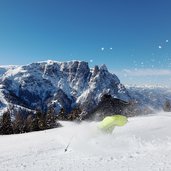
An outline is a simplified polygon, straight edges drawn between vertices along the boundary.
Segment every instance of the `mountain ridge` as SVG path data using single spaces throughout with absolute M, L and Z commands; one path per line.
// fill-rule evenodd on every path
M 99 103 L 104 94 L 109 94 L 113 98 L 121 99 L 128 102 L 130 99 L 129 95 L 125 87 L 121 84 L 119 78 L 114 74 L 110 73 L 105 65 L 99 66 L 95 66 L 93 69 L 89 68 L 88 63 L 83 61 L 75 61 L 61 62 L 48 60 L 48 61 L 37 62 L 27 65 L 11 67 L 6 67 L 6 69 L 0 77 L 0 104 L 1 112 L 6 107 L 8 107 L 10 103 L 16 105 L 27 108 L 33 110 L 38 108 L 45 111 L 48 107 L 53 107 L 58 113 L 61 108 L 64 108 L 68 113 L 75 107 L 79 107 L 83 111 L 87 113 L 91 112 Z
M 74 108 L 78 108 L 82 110 L 81 116 L 88 118 L 89 115 L 93 116 L 94 115 L 99 117 L 116 113 L 121 113 L 128 116 L 140 115 L 141 114 L 155 113 L 162 110 L 171 111 L 171 91 L 166 87 L 136 86 L 132 87 L 123 85 L 115 74 L 109 72 L 105 65 L 99 66 L 95 65 L 93 69 L 89 67 L 88 62 L 75 60 L 73 61 L 61 62 L 49 60 L 47 61 L 38 62 L 20 66 L 0 66 L 0 113 L 1 113 L 12 105 L 16 108 L 20 108 L 28 110 L 40 110 L 46 112 L 49 108 L 53 108 L 58 113 L 63 108 L 66 113 L 70 113 Z

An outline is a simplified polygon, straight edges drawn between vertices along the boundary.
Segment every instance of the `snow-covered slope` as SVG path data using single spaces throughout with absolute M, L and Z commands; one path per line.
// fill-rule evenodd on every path
M 1 78 L 3 74 L 10 69 L 13 69 L 17 67 L 17 66 L 10 65 L 6 66 L 1 66 L 0 64 L 0 76 Z
M 58 111 L 63 107 L 67 111 L 69 111 L 76 106 L 79 106 L 83 110 L 87 112 L 91 111 L 92 109 L 96 107 L 104 94 L 110 94 L 113 98 L 117 98 L 125 101 L 129 101 L 129 97 L 128 93 L 125 88 L 120 82 L 116 75 L 110 73 L 107 69 L 105 65 L 103 65 L 100 67 L 96 66 L 92 69 L 90 69 L 87 62 L 81 61 L 60 62 L 52 61 L 47 61 L 43 62 L 39 62 L 24 66 L 20 66 L 13 68 L 9 68 L 4 73 L 4 69 L 1 73 L 0 80 L 1 97 L 0 104 L 1 109 L 6 105 L 5 101 L 21 106 L 32 109 L 36 109 L 39 108 L 43 110 L 50 106 L 54 108 Z
M 65 126 L 60 128 L 38 132 L 34 132 L 25 134 L 4 136 L 0 136 L 0 170 L 5 171 L 48 171 L 46 170 L 55 171 L 92 171 L 96 170 L 101 171 L 138 171 L 170 171 L 171 169 L 171 113 L 161 113 L 157 115 L 151 115 L 140 117 L 129 118 L 129 122 L 123 127 L 116 127 L 112 135 L 104 135 L 97 130 L 97 122 L 85 122 L 78 124 L 71 122 L 61 122 Z M 63 152 L 69 142 L 71 142 L 67 152 Z

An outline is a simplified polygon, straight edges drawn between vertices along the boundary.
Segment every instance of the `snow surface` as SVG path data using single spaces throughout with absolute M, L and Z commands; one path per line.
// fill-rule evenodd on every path
M 0 136 L 0 170 L 4 171 L 8 170 L 9 171 L 48 171 L 46 170 L 55 171 L 95 171 L 93 170 L 102 171 L 171 171 L 171 165 L 171 113 L 161 113 L 156 115 L 152 115 L 130 118 L 126 126 L 122 127 L 116 127 L 112 134 L 102 134 L 97 128 L 97 122 L 84 122 L 80 124 L 72 122 L 61 122 L 64 127 L 39 132 L 35 132 L 17 135 Z M 68 151 L 64 152 L 64 150 L 69 142 L 71 142 Z

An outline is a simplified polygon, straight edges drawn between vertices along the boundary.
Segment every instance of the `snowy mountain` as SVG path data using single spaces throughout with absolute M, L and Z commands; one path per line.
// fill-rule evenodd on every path
M 156 86 L 148 86 L 144 85 L 146 86 L 135 86 L 129 87 L 131 86 L 126 86 L 127 90 L 131 96 L 131 100 L 133 103 L 133 109 L 130 104 L 130 106 L 128 110 L 132 109 L 132 115 L 143 114 L 154 113 L 165 110 L 166 111 L 171 111 L 171 91 L 170 89 L 166 87 Z
M 171 111 L 171 92 L 169 89 L 161 87 L 124 87 L 120 82 L 117 76 L 108 71 L 105 65 L 99 67 L 89 68 L 88 63 L 83 61 L 74 61 L 64 62 L 50 61 L 38 62 L 23 66 L 0 66 L 0 113 L 12 104 L 14 105 L 14 108 L 30 109 L 31 110 L 39 109 L 46 111 L 49 107 L 54 109 L 58 113 L 62 107 L 68 113 L 73 109 L 78 107 L 83 111 L 81 116 L 86 117 L 90 115 L 100 117 L 104 115 L 115 113 L 120 113 L 131 116 L 136 115 L 151 113 L 162 110 L 166 104 L 168 105 L 166 110 Z
M 126 102 L 130 100 L 129 94 L 125 88 L 120 82 L 116 75 L 113 74 L 108 71 L 105 65 L 103 65 L 100 67 L 96 66 L 92 69 L 90 69 L 87 62 L 81 61 L 60 62 L 52 61 L 47 61 L 43 62 L 39 62 L 24 66 L 21 66 L 0 68 L 1 73 L 0 78 L 0 104 L 1 112 L 6 107 L 8 107 L 11 103 L 18 107 L 21 107 L 29 109 L 38 109 L 45 110 L 50 107 L 53 107 L 58 112 L 62 107 L 69 113 L 73 108 L 78 107 L 82 109 L 86 113 L 88 113 L 95 109 L 101 100 L 104 95 L 108 94 L 114 99 L 119 99 Z
M 2 77 L 2 75 L 6 72 L 8 71 L 6 70 L 13 69 L 17 66 L 8 65 L 10 66 L 0 66 L 0 77 Z

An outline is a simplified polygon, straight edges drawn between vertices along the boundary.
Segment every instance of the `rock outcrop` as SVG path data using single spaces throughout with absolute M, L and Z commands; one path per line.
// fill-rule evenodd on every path
M 87 62 L 81 61 L 60 62 L 52 61 L 47 61 L 43 62 L 39 62 L 24 66 L 20 66 L 5 68 L 1 67 L 0 84 L 0 109 L 1 111 L 8 107 L 11 103 L 16 107 L 20 107 L 31 110 L 39 109 L 45 111 L 50 107 L 54 108 L 57 113 L 63 107 L 68 114 L 73 108 L 79 107 L 84 113 L 89 114 L 96 109 L 101 102 L 103 97 L 106 95 L 110 96 L 110 99 L 118 99 L 122 101 L 127 102 L 131 99 L 126 89 L 120 82 L 117 76 L 113 74 L 108 71 L 105 65 L 103 65 L 100 67 L 96 66 L 92 69 L 90 69 Z

